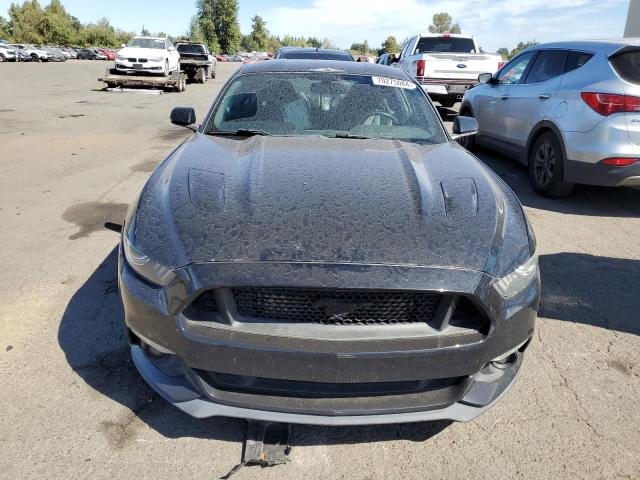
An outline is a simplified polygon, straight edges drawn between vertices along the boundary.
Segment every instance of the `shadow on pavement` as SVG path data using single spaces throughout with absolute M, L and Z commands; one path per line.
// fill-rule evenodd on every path
M 640 217 L 640 189 L 624 187 L 599 187 L 583 185 L 577 185 L 569 196 L 565 198 L 553 199 L 540 196 L 534 192 L 529 182 L 527 167 L 510 158 L 480 148 L 476 155 L 508 184 L 518 197 L 523 205 L 539 209 L 575 215 L 619 217 Z
M 584 324 L 631 334 L 640 335 L 640 316 L 637 305 L 638 292 L 640 292 L 640 261 L 597 256 L 575 253 L 560 253 L 540 256 L 540 265 L 542 280 L 542 300 L 539 314 L 541 317 Z
M 237 442 L 243 442 L 246 424 L 243 420 L 224 418 L 194 419 L 168 404 L 153 391 L 138 374 L 131 359 L 124 327 L 124 312 L 117 289 L 117 249 L 115 247 L 87 281 L 73 296 L 67 306 L 59 328 L 58 340 L 69 364 L 84 381 L 97 391 L 126 407 L 146 424 L 168 438 L 191 437 Z M 399 439 L 421 442 L 433 437 L 449 426 L 451 422 L 432 422 L 415 424 L 354 427 L 332 427 L 294 426 L 291 446 L 327 445 L 380 442 Z M 113 419 L 104 419 L 100 425 L 109 427 L 114 424 Z M 115 442 L 117 447 L 125 439 L 119 438 Z M 122 431 L 126 430 L 126 425 L 119 425 Z

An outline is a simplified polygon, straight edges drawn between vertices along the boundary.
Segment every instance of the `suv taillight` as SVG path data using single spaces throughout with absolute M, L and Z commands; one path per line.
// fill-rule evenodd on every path
M 601 115 L 608 116 L 615 113 L 630 112 L 636 112 L 640 113 L 640 97 L 616 94 L 588 92 L 581 92 L 582 99 L 595 111 Z
M 423 77 L 425 73 L 426 61 L 424 60 L 418 60 L 416 64 L 417 68 L 416 75 L 418 77 Z

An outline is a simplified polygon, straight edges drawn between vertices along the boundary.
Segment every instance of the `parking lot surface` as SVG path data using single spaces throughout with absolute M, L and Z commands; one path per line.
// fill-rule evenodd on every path
M 71 61 L 63 64 L 1 64 L 0 113 L 0 328 L 0 479 L 62 478 L 217 479 L 239 462 L 245 425 L 241 420 L 218 418 L 196 420 L 169 406 L 144 383 L 131 362 L 122 326 L 123 314 L 116 283 L 116 234 L 102 228 L 106 221 L 119 222 L 155 166 L 190 132 L 168 123 L 172 106 L 195 106 L 199 119 L 237 64 L 219 63 L 217 79 L 202 85 L 189 85 L 186 92 L 156 95 L 91 92 L 108 63 Z M 317 478 L 378 479 L 473 478 L 477 479 L 640 478 L 640 190 L 578 187 L 568 199 L 550 200 L 535 195 L 527 182 L 526 169 L 505 158 L 484 151 L 479 157 L 503 178 L 521 199 L 537 234 L 543 285 L 543 298 L 535 337 L 516 386 L 490 411 L 470 424 L 444 422 L 351 428 L 293 427 L 291 464 L 261 470 L 254 467 L 241 470 L 233 479 Z M 442 109 L 445 120 L 451 121 L 454 111 Z

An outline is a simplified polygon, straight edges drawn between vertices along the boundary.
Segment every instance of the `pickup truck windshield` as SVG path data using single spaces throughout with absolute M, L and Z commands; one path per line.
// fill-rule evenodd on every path
M 128 42 L 127 47 L 155 49 L 165 49 L 165 41 L 161 39 L 136 38 L 133 38 Z
M 473 39 L 468 38 L 446 37 L 422 37 L 417 44 L 416 53 L 444 53 L 448 52 L 463 53 L 476 53 L 475 46 Z
M 314 73 L 261 73 L 240 75 L 232 81 L 217 104 L 204 132 L 219 135 L 224 132 L 259 131 L 263 134 L 292 136 L 319 135 L 331 137 L 396 139 L 423 143 L 445 143 L 447 138 L 434 110 L 419 87 L 412 81 L 365 75 L 348 75 L 324 72 Z
M 203 46 L 201 45 L 187 44 L 179 44 L 177 47 L 178 52 L 186 54 L 188 54 L 205 55 L 205 51 Z

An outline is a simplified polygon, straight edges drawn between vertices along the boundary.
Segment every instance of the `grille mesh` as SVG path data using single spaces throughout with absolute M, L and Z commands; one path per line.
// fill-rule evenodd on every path
M 391 325 L 429 322 L 433 319 L 441 294 L 432 292 L 385 291 L 363 290 L 338 290 L 283 288 L 262 288 L 250 287 L 232 289 L 239 313 L 244 316 L 287 322 L 301 322 L 328 325 Z

